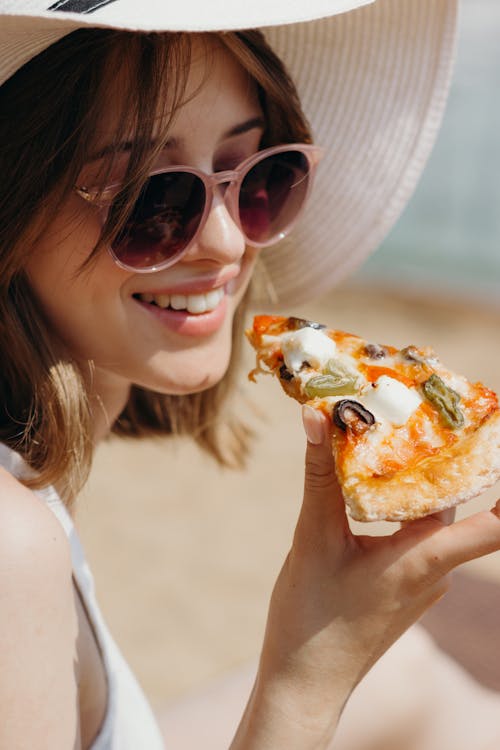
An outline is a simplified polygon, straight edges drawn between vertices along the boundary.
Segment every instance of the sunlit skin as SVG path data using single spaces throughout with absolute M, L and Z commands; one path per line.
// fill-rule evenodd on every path
M 91 379 L 92 396 L 99 407 L 96 411 L 96 430 L 102 434 L 124 406 L 131 383 L 165 393 L 182 394 L 200 391 L 217 383 L 226 371 L 231 356 L 231 332 L 234 313 L 249 283 L 257 252 L 246 247 L 243 236 L 227 212 L 220 194 L 216 195 L 207 223 L 195 243 L 176 265 L 159 272 L 140 274 L 120 269 L 104 248 L 93 265 L 80 274 L 78 269 L 96 244 L 102 225 L 102 214 L 74 193 L 69 197 L 36 248 L 28 264 L 28 272 L 32 286 L 54 328 Z M 199 46 L 195 50 L 187 88 L 187 101 L 175 116 L 161 164 L 193 166 L 208 173 L 232 168 L 258 150 L 262 132 L 262 115 L 255 87 L 247 74 L 228 52 L 218 47 L 210 51 L 210 75 L 206 78 L 206 49 Z M 224 299 L 207 326 L 196 320 L 176 328 L 162 321 L 156 310 L 143 305 L 133 296 L 142 293 L 197 293 L 222 286 L 225 290 Z M 111 141 L 119 107 L 111 101 L 103 116 L 103 128 L 98 141 L 99 148 Z M 98 170 L 99 164 L 91 163 L 82 170 L 79 180 L 84 185 Z M 244 130 L 233 136 L 234 129 Z

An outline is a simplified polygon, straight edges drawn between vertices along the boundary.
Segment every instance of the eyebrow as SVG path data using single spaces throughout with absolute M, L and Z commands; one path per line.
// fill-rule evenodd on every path
M 223 140 L 243 134 L 256 128 L 265 128 L 265 119 L 261 116 L 256 116 L 231 128 L 223 134 L 221 140 Z M 134 141 L 130 140 L 117 144 L 112 144 L 105 146 L 93 154 L 89 160 L 91 162 L 113 153 L 123 153 L 130 152 L 134 145 Z M 164 149 L 181 147 L 185 139 L 173 137 L 167 140 L 164 145 Z M 151 142 L 152 147 L 155 142 Z

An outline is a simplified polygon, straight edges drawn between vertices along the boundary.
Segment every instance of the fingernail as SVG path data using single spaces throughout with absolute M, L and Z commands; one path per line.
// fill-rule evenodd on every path
M 318 411 L 307 405 L 302 406 L 302 415 L 304 427 L 308 441 L 312 444 L 317 445 L 322 443 L 325 435 L 323 419 Z

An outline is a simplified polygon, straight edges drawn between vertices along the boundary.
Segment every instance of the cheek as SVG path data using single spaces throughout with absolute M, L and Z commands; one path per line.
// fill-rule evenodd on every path
M 256 267 L 260 252 L 259 248 L 250 247 L 248 246 L 242 259 L 241 270 L 233 285 L 230 286 L 229 291 L 233 307 L 232 311 L 234 316 L 237 307 L 242 300 L 248 288 Z
M 71 205 L 57 217 L 41 238 L 27 263 L 26 270 L 30 285 L 46 316 L 60 337 L 73 347 L 76 336 L 92 316 L 103 314 L 103 305 L 111 302 L 127 274 L 116 266 L 108 253 L 103 250 L 88 269 L 82 270 L 81 266 L 92 252 L 99 239 L 101 227 L 100 219 L 93 210 L 89 211 L 85 204 L 82 211 Z
M 101 222 L 98 214 L 76 197 L 72 197 L 64 205 L 54 220 L 46 229 L 37 244 L 27 264 L 27 273 L 34 288 L 41 293 L 52 285 L 54 289 L 59 284 L 69 285 L 76 277 L 79 269 L 88 257 L 99 240 L 101 228 Z

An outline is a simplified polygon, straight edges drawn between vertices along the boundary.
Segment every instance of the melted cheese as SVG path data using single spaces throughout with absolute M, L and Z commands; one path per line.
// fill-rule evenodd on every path
M 397 380 L 386 375 L 381 375 L 372 387 L 368 388 L 363 395 L 361 401 L 368 410 L 373 413 L 377 421 L 387 421 L 396 426 L 401 426 L 405 424 L 416 409 L 420 406 L 422 399 L 418 393 Z
M 304 362 L 308 362 L 311 367 L 321 370 L 332 357 L 335 356 L 337 348 L 335 342 L 320 330 L 309 327 L 305 327 L 295 331 L 289 332 L 281 336 L 281 346 L 285 364 L 288 370 L 292 372 L 298 372 L 301 368 Z

